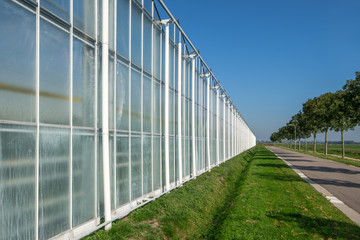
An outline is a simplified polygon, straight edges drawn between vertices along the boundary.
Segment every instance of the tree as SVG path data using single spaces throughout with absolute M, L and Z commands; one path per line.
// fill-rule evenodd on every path
M 279 132 L 275 132 L 271 134 L 273 135 L 270 136 L 270 140 L 273 142 L 277 142 L 281 143 L 282 139 L 280 137 Z
M 320 130 L 321 132 L 325 132 L 325 155 L 327 155 L 328 143 L 328 132 L 332 125 L 333 117 L 337 109 L 336 105 L 334 101 L 335 96 L 334 93 L 327 93 L 323 94 L 317 99 L 319 100 L 318 109 L 319 119 L 320 117 L 321 123 L 319 124 Z
M 319 103 L 319 99 L 316 97 L 313 99 L 308 99 L 303 105 L 303 112 L 306 116 L 310 132 L 313 134 L 314 138 L 314 146 L 313 150 L 315 154 L 316 151 L 316 134 L 320 131 L 321 127 L 321 114 L 319 111 L 319 106 L 318 108 Z
M 334 111 L 333 115 L 333 119 L 331 129 L 336 131 L 337 132 L 341 131 L 342 151 L 342 158 L 346 157 L 345 156 L 344 135 L 344 131 L 346 131 L 350 129 L 353 129 L 356 125 L 356 124 L 353 120 L 351 113 L 352 110 L 350 105 L 345 104 L 345 92 L 344 92 L 340 90 L 334 94 L 334 102 L 336 111 Z
M 310 127 L 306 118 L 306 116 L 301 110 L 297 115 L 298 122 L 299 138 L 299 139 L 302 138 L 305 140 L 305 150 L 307 150 L 307 137 L 308 139 L 311 135 L 311 131 Z M 299 145 L 300 146 L 300 142 Z M 300 147 L 298 148 L 300 149 Z
M 345 104 L 348 108 L 348 109 L 352 122 L 358 125 L 360 125 L 360 72 L 356 72 L 356 79 L 354 80 L 348 80 L 346 84 L 343 86 L 344 94 L 344 98 Z

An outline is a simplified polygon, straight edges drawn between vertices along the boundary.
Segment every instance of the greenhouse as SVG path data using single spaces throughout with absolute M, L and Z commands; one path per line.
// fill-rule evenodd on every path
M 106 228 L 111 228 L 111 221 L 125 215 L 137 207 L 177 187 L 255 145 L 256 137 L 199 53 L 186 35 L 177 21 L 161 0 L 1 0 L 0 5 L 0 49 L 2 57 L 0 61 L 0 180 L 0 239 L 74 239 L 95 230 L 104 218 Z

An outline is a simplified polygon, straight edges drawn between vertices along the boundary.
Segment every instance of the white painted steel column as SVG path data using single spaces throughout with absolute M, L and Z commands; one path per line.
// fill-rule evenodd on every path
M 219 123 L 220 119 L 219 113 L 220 115 L 219 108 L 219 97 L 220 99 L 219 93 L 219 89 L 217 89 L 216 92 L 216 150 L 217 152 L 216 165 L 219 165 L 220 159 L 220 125 Z
M 165 151 L 165 189 L 167 192 L 170 188 L 169 171 L 169 90 L 169 57 L 169 24 L 165 22 L 165 42 L 164 71 L 164 82 L 165 90 L 164 88 L 165 101 L 165 105 L 164 109 L 165 113 L 165 125 L 164 129 Z
M 192 88 L 192 169 L 193 177 L 197 176 L 196 175 L 196 152 L 195 147 L 196 147 L 195 128 L 195 59 L 193 56 L 192 61 L 192 70 L 191 74 Z
M 111 220 L 110 181 L 110 170 L 109 147 L 109 143 L 108 114 L 108 82 L 109 78 L 108 73 L 109 47 L 109 24 L 108 20 L 109 2 L 104 0 L 102 3 L 102 139 L 103 149 L 102 153 L 103 159 L 103 173 L 104 195 L 104 207 L 105 223 Z M 110 223 L 104 227 L 107 231 L 111 228 L 112 224 Z
M 226 101 L 224 97 L 223 102 L 223 161 L 227 160 L 226 159 L 226 143 L 225 139 L 226 135 L 226 123 L 225 119 L 226 120 L 225 116 L 227 115 L 225 115 Z
M 39 157 L 39 142 L 40 134 L 39 136 L 40 127 L 40 123 L 39 119 L 40 115 L 39 100 L 40 102 L 40 83 L 39 85 L 40 79 L 40 5 L 36 9 L 36 94 L 35 99 L 36 97 L 36 126 L 35 159 L 35 199 L 34 224 L 34 239 L 37 240 L 39 234 L 38 230 L 39 226 L 39 182 L 39 170 L 40 166 Z
M 227 149 L 228 153 L 228 158 L 232 157 L 231 156 L 231 147 L 230 149 L 231 144 L 230 131 L 231 127 L 230 125 L 231 121 L 231 117 L 230 110 L 231 106 L 230 104 L 227 110 L 228 118 L 228 130 L 227 128 L 228 134 L 228 142 L 227 146 L 228 150 Z
M 178 77 L 177 75 L 178 81 L 178 87 L 177 85 L 178 91 L 178 156 L 179 178 L 179 182 L 182 183 L 182 134 L 182 103 L 182 80 L 181 82 L 182 74 L 182 46 L 181 42 L 179 43 L 178 44 Z
M 207 147 L 207 159 L 208 169 L 210 169 L 210 164 L 211 166 L 210 159 L 210 78 L 209 73 L 206 77 L 207 79 L 206 84 L 207 82 L 207 131 L 206 135 Z

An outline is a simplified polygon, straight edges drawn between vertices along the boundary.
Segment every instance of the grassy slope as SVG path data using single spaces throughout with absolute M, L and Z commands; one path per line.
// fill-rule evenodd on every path
M 221 220 L 214 226 L 207 238 L 212 239 L 308 239 L 360 239 L 360 227 L 355 225 L 343 214 L 334 207 L 308 184 L 299 177 L 284 163 L 263 147 L 259 149 L 243 174 L 242 180 L 238 182 L 226 209 L 217 218 Z
M 281 161 L 263 147 L 258 147 L 242 154 L 216 168 L 209 173 L 204 174 L 186 184 L 182 187 L 132 212 L 128 217 L 113 224 L 113 228 L 107 232 L 101 230 L 92 235 L 87 239 L 229 239 L 277 239 L 281 238 L 290 239 L 325 239 L 329 238 L 342 239 L 359 239 L 360 233 L 360 228 L 355 225 L 310 186 L 306 183 Z
M 130 238 L 135 239 L 181 239 L 185 238 L 196 239 L 202 238 L 203 234 L 213 223 L 212 221 L 218 212 L 224 205 L 227 197 L 234 187 L 239 175 L 251 159 L 256 150 L 250 150 L 238 156 L 207 173 L 205 173 L 193 180 L 187 183 L 182 187 L 173 191 L 146 205 L 132 212 L 127 218 L 114 223 L 112 229 L 108 232 L 101 230 L 90 236 L 88 239 L 126 239 Z

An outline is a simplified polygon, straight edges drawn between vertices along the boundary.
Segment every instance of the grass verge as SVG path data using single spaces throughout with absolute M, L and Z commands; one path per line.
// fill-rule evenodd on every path
M 210 172 L 204 173 L 195 179 L 188 182 L 181 187 L 138 209 L 130 213 L 130 215 L 124 219 L 114 222 L 111 230 L 107 231 L 102 230 L 98 231 L 86 238 L 87 239 L 163 239 L 202 239 L 204 233 L 210 228 L 216 215 L 225 204 L 226 198 L 234 188 L 240 174 L 248 164 L 256 150 L 252 149 L 239 155 L 215 168 Z
M 309 184 L 304 181 L 285 164 L 272 153 L 263 147 L 258 147 L 253 159 L 246 168 L 232 193 L 226 208 L 217 217 L 218 221 L 211 229 L 206 238 L 209 239 L 360 239 L 360 227 L 356 225 L 330 203 L 319 193 L 312 188 Z
M 356 225 L 337 209 L 272 153 L 262 146 L 258 146 L 230 160 L 218 167 L 164 196 L 132 212 L 127 218 L 115 222 L 110 231 L 99 230 L 86 239 L 262 239 L 360 239 L 360 227 Z
M 317 153 L 319 152 L 314 153 L 311 151 L 300 150 L 296 150 L 292 148 L 282 147 L 284 146 L 280 146 L 274 145 L 277 147 L 293 151 L 309 155 L 324 159 L 331 160 L 336 162 L 343 163 L 349 165 L 355 166 L 356 167 L 360 167 L 360 161 L 353 160 L 347 159 L 342 159 L 344 158 L 334 156 L 326 155 L 323 153 Z

